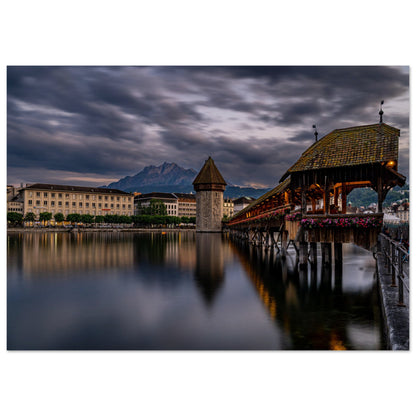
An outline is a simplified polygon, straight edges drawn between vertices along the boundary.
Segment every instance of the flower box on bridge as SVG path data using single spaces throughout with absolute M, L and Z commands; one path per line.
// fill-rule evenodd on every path
M 369 249 L 377 244 L 377 237 L 381 230 L 383 222 L 383 213 L 376 213 L 374 214 L 363 214 L 359 215 L 353 214 L 317 215 L 306 215 L 299 221 L 293 221 L 289 229 L 289 239 L 295 239 L 294 235 L 300 240 L 307 242 L 344 243 L 353 243 L 364 248 Z

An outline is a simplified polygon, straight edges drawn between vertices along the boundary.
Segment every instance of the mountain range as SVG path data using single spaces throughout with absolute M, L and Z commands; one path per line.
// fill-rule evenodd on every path
M 135 175 L 125 177 L 116 182 L 111 183 L 104 188 L 118 189 L 128 192 L 139 192 L 143 193 L 158 192 L 177 192 L 190 193 L 194 191 L 192 184 L 198 172 L 192 169 L 186 169 L 181 167 L 175 163 L 170 163 L 166 162 L 159 166 L 147 166 Z M 224 196 L 230 198 L 236 198 L 242 196 L 249 196 L 257 198 L 267 192 L 271 188 L 256 188 L 235 186 L 230 184 L 225 191 Z

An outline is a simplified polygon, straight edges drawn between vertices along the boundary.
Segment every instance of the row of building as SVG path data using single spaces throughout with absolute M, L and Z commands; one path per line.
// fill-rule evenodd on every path
M 7 185 L 7 212 L 18 212 L 25 216 L 28 213 L 34 213 L 37 218 L 41 212 L 49 212 L 53 215 L 61 213 L 65 216 L 75 213 L 79 214 L 100 215 L 125 215 L 130 216 L 140 214 L 141 209 L 149 206 L 152 200 L 162 201 L 166 208 L 167 215 L 181 217 L 196 217 L 196 194 L 178 193 L 168 193 L 154 192 L 146 194 L 134 193 L 134 194 L 115 189 L 37 183 L 19 187 Z M 230 217 L 250 204 L 255 198 L 242 197 L 237 199 L 224 199 L 223 212 L 226 217 Z

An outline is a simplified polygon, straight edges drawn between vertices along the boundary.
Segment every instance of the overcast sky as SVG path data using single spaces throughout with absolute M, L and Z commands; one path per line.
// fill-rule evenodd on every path
M 409 67 L 366 67 L 278 67 L 7 67 L 7 148 L 8 184 L 44 182 L 49 183 L 100 186 L 137 173 L 145 166 L 173 162 L 183 167 L 199 170 L 208 156 L 212 157 L 226 180 L 238 185 L 275 186 L 283 174 L 314 141 L 312 125 L 316 123 L 320 138 L 338 128 L 378 123 L 379 102 L 384 98 L 384 121 L 401 130 L 399 171 L 408 177 L 409 131 Z

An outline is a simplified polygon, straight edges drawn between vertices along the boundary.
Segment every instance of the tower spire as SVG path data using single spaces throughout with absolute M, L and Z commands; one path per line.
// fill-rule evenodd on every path
M 318 133 L 315 123 L 312 127 L 315 129 L 314 132 L 315 138 L 315 142 L 317 142 Z
M 379 114 L 380 118 L 379 123 L 382 124 L 383 122 L 383 115 L 384 113 L 382 107 L 384 103 L 384 100 L 381 100 Z

